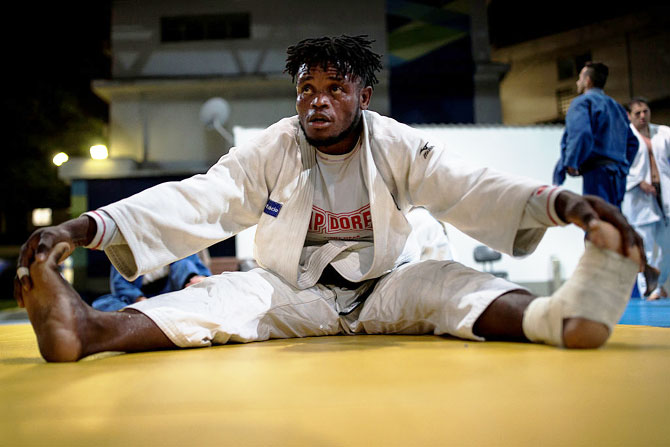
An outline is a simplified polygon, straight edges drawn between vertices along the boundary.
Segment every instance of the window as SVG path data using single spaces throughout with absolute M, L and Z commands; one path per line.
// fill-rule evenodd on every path
M 161 42 L 176 42 L 210 40 L 241 39 L 250 37 L 250 13 L 232 13 L 230 14 L 204 15 L 190 16 L 166 17 L 161 18 Z
M 579 55 L 575 57 L 575 61 L 576 73 L 578 75 L 587 62 L 592 61 L 592 57 L 590 52 Z
M 560 89 L 556 91 L 557 107 L 558 114 L 561 118 L 565 118 L 568 109 L 571 102 L 577 95 L 576 88 L 566 88 L 564 89 Z
M 590 51 L 574 56 L 570 56 L 557 59 L 557 69 L 559 81 L 570 79 L 576 79 L 579 73 L 586 63 L 592 59 Z

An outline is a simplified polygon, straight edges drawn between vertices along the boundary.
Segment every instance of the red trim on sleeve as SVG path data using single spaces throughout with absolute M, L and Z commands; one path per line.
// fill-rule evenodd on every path
M 92 211 L 102 222 L 103 225 L 102 234 L 99 241 L 96 245 L 96 246 L 91 249 L 96 250 L 100 247 L 100 246 L 104 238 L 106 231 L 106 226 L 105 221 L 97 211 Z
M 558 189 L 558 187 L 554 187 L 549 193 L 547 197 L 546 210 L 548 216 L 552 223 L 553 223 L 558 226 L 559 225 L 561 225 L 557 222 L 556 222 L 552 216 L 550 209 L 550 200 L 552 196 Z

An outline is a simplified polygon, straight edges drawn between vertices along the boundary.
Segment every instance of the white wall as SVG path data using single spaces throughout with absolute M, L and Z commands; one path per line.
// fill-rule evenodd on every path
M 513 174 L 526 176 L 550 184 L 554 165 L 558 158 L 560 139 L 564 129 L 560 126 L 513 127 L 445 126 L 416 126 L 434 138 L 447 142 L 450 149 L 466 160 Z M 583 232 L 577 227 L 570 226 L 562 228 L 550 228 L 534 254 L 522 259 L 514 258 L 504 255 L 502 260 L 494 264 L 495 269 L 508 271 L 510 281 L 528 283 L 546 282 L 552 278 L 552 257 L 556 257 L 561 263 L 563 279 L 571 275 L 583 250 Z M 478 242 L 449 225 L 448 230 L 454 259 L 473 268 L 482 269 L 480 265 L 473 260 L 473 251 Z M 253 229 L 238 235 L 237 242 L 238 258 L 252 258 Z M 260 129 L 235 128 L 234 132 L 236 144 L 241 144 L 254 136 Z M 568 178 L 565 187 L 581 194 L 581 178 Z
M 551 184 L 553 169 L 559 155 L 560 141 L 563 130 L 563 126 L 508 127 L 448 126 L 416 126 L 435 138 L 448 142 L 449 147 L 463 158 L 476 164 L 486 166 L 516 175 L 520 175 Z M 495 263 L 494 269 L 508 271 L 510 281 L 528 283 L 547 281 L 551 279 L 551 259 L 556 256 L 561 264 L 563 278 L 571 275 L 583 250 L 583 231 L 573 225 L 562 228 L 550 228 L 534 253 L 523 259 L 513 258 L 504 254 L 501 261 Z M 478 242 L 449 225 L 448 231 L 455 260 L 480 270 L 481 266 L 474 261 L 473 251 Z M 581 194 L 581 178 L 568 178 L 564 187 Z

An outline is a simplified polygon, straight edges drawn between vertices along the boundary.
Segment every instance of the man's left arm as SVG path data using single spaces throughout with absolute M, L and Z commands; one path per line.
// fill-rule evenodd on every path
M 529 198 L 542 184 L 523 177 L 506 174 L 491 168 L 475 165 L 462 159 L 458 155 L 437 143 L 424 140 L 415 146 L 417 149 L 412 160 L 393 161 L 394 189 L 397 203 L 404 205 L 405 200 L 412 206 L 421 206 L 427 209 L 436 219 L 452 225 L 469 236 L 498 251 L 509 254 L 513 254 L 520 221 Z M 402 165 L 409 168 L 405 171 L 401 170 Z M 398 147 L 398 152 L 402 154 L 402 148 Z M 430 149 L 421 151 L 424 146 Z

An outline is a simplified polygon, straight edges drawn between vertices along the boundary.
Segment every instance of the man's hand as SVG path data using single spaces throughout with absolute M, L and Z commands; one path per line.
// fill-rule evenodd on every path
M 647 194 L 652 194 L 650 195 L 656 196 L 657 194 L 656 188 L 652 185 L 651 184 L 644 181 L 643 181 L 639 183 L 639 185 L 643 192 Z
M 602 221 L 608 222 L 615 227 L 621 239 L 621 255 L 640 260 L 640 271 L 644 271 L 646 264 L 642 238 L 629 224 L 618 208 L 606 202 L 599 197 L 591 195 L 582 196 L 568 191 L 561 191 L 556 200 L 555 206 L 557 214 L 563 221 L 575 224 L 583 229 L 587 234 L 588 239 L 601 248 L 608 248 L 602 238 L 607 234 L 607 230 L 601 225 Z
M 567 167 L 566 169 L 567 173 L 571 176 L 579 176 L 580 174 L 579 170 L 575 168 L 571 167 Z
M 59 261 L 60 263 L 71 254 L 75 247 L 88 244 L 95 234 L 96 228 L 95 222 L 90 217 L 83 216 L 73 219 L 56 226 L 42 228 L 35 231 L 21 248 L 17 265 L 17 275 L 14 282 L 14 297 L 20 307 L 24 307 L 22 289 L 29 290 L 33 287 L 30 277 L 30 266 L 34 263 L 44 263 L 52 249 L 60 242 L 67 242 L 70 246 L 70 250 L 65 253 Z
M 200 275 L 195 275 L 191 277 L 184 286 L 184 288 L 191 286 L 200 282 L 206 278 L 206 276 Z
M 561 191 L 556 200 L 556 212 L 563 221 L 573 223 L 585 230 L 587 239 L 600 248 L 610 249 L 614 246 L 620 247 L 620 254 L 630 258 L 639 264 L 639 271 L 644 273 L 647 284 L 647 289 L 643 294 L 648 297 L 657 286 L 660 274 L 659 270 L 647 264 L 642 238 L 630 225 L 621 213 L 619 209 L 596 196 L 589 195 L 583 196 L 567 191 Z M 615 240 L 617 236 L 621 240 Z

